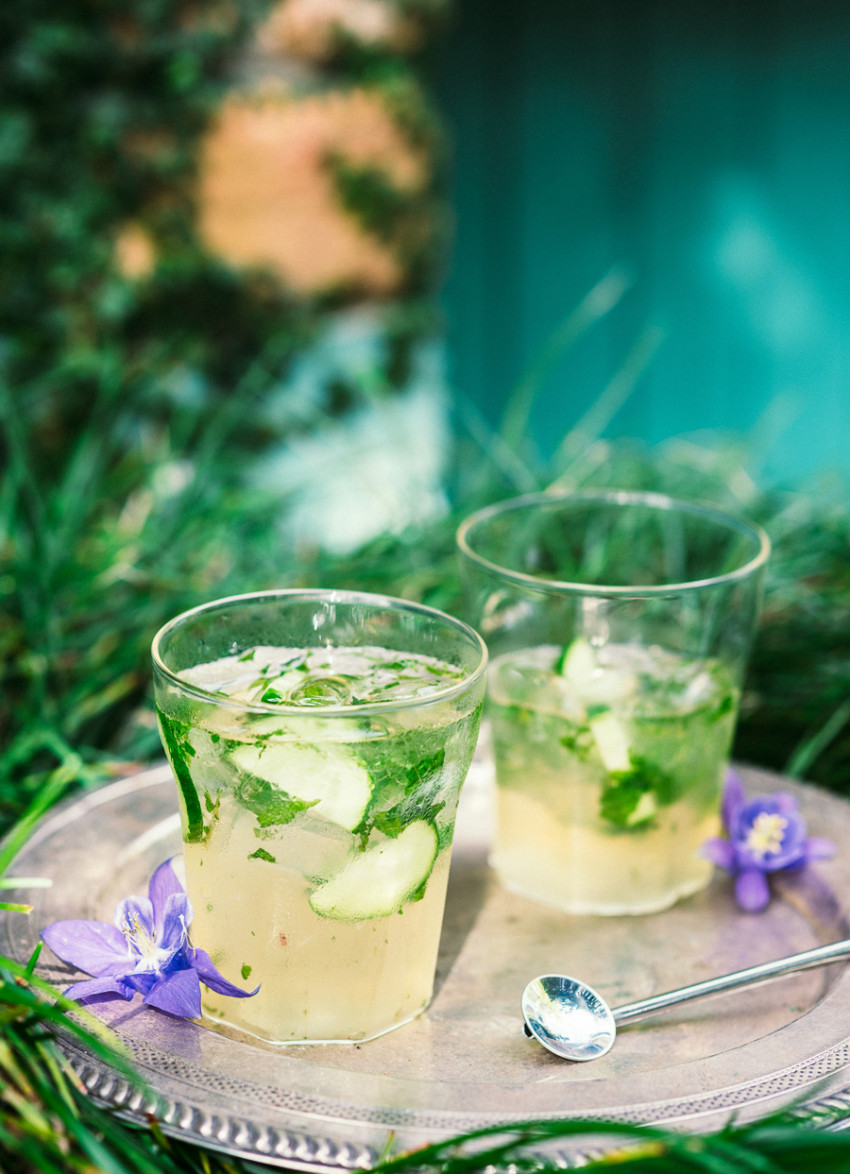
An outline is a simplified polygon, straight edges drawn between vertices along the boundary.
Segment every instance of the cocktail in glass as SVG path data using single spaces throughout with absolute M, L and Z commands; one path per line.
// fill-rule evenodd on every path
M 465 624 L 433 609 L 381 596 L 338 591 L 276 591 L 215 601 L 171 620 L 153 642 L 155 694 L 162 739 L 179 788 L 187 890 L 195 913 L 190 935 L 230 981 L 261 988 L 252 999 L 238 1000 L 206 993 L 202 1007 L 206 1020 L 276 1043 L 368 1040 L 410 1020 L 426 1006 L 432 994 L 458 797 L 475 748 L 483 696 L 486 652 L 480 637 Z
M 576 914 L 629 914 L 660 910 L 705 886 L 712 867 L 698 852 L 704 839 L 718 832 L 720 797 L 739 705 L 742 675 L 756 619 L 768 541 L 761 529 L 723 512 L 651 494 L 610 492 L 593 494 L 533 494 L 479 511 L 461 526 L 458 537 L 471 612 L 490 649 L 488 704 L 495 758 L 497 827 L 491 862 L 507 889 Z

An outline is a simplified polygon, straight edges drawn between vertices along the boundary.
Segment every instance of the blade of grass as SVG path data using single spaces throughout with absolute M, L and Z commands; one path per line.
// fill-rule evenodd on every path
M 574 462 L 589 445 L 598 440 L 616 414 L 627 401 L 664 340 L 665 334 L 659 327 L 650 325 L 643 332 L 627 355 L 621 367 L 583 416 L 564 437 L 552 460 L 552 467 L 556 474 L 550 488 L 563 487 L 568 480 L 570 470 Z
M 491 469 L 501 475 L 515 491 L 520 493 L 531 492 L 539 488 L 539 482 L 537 476 L 500 433 L 493 429 L 485 420 L 475 406 L 465 399 L 459 399 L 457 406 L 457 413 L 465 429 L 484 455 Z
M 509 448 L 515 449 L 526 435 L 532 406 L 541 386 L 563 354 L 596 324 L 609 314 L 620 302 L 633 283 L 633 279 L 624 267 L 618 266 L 611 269 L 584 297 L 575 309 L 570 312 L 549 337 L 515 389 L 504 412 L 500 430 L 502 439 Z
M 798 746 L 789 759 L 784 772 L 794 778 L 804 777 L 808 771 L 823 752 L 838 736 L 850 721 L 850 697 L 840 705 L 833 712 L 817 733 Z
M 11 862 L 30 835 L 35 825 L 42 816 L 61 796 L 71 784 L 85 772 L 81 758 L 73 752 L 67 751 L 65 759 L 48 777 L 22 816 L 18 819 L 10 832 L 0 846 L 0 876 L 4 875 Z

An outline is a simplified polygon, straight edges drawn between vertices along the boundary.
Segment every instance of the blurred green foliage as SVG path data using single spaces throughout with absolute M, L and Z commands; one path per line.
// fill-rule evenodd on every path
M 0 681 L 5 701 L 0 718 L 0 821 L 16 817 L 48 771 L 75 746 L 87 760 L 154 753 L 154 738 L 124 733 L 127 714 L 145 698 L 149 636 L 174 610 L 211 594 L 284 581 L 293 571 L 279 545 L 273 520 L 282 503 L 244 489 L 244 470 L 259 450 L 286 439 L 259 408 L 313 336 L 321 313 L 340 303 L 341 290 L 322 306 L 294 297 L 264 271 L 234 272 L 206 253 L 195 231 L 194 184 L 198 141 L 230 81 L 233 64 L 269 0 L 138 0 L 130 6 L 107 6 L 93 0 L 10 0 L 0 8 L 0 462 Z M 425 303 L 414 301 L 394 307 L 387 319 L 387 390 L 406 376 L 409 341 L 431 325 Z M 398 62 L 385 64 L 384 84 L 414 138 L 427 133 L 421 104 Z M 146 235 L 155 263 L 138 276 L 121 268 L 119 242 L 128 224 Z M 343 414 L 358 398 L 357 388 L 332 385 L 313 413 Z M 373 75 L 378 68 L 374 55 L 339 65 L 344 75 Z
M 2 687 L 0 810 L 7 821 L 22 809 L 45 769 L 72 743 L 94 748 L 107 744 L 123 706 L 145 690 L 134 632 L 142 632 L 171 606 L 166 597 L 188 597 L 198 576 L 212 585 L 218 563 L 214 526 L 203 536 L 193 532 L 213 500 L 224 525 L 232 482 L 222 462 L 213 478 L 204 476 L 225 437 L 231 453 L 258 443 L 251 427 L 250 398 L 280 374 L 308 331 L 307 312 L 261 274 L 234 275 L 203 253 L 193 233 L 194 145 L 225 84 L 227 66 L 264 7 L 256 2 L 195 4 L 143 0 L 129 9 L 54 0 L 10 0 L 0 11 L 0 245 L 4 260 L 0 291 L 0 550 Z M 118 265 L 115 241 L 130 220 L 143 225 L 166 259 L 142 279 L 125 276 Z M 191 452 L 195 477 L 178 493 L 183 458 Z M 190 497 L 199 511 L 191 525 L 181 506 Z M 137 649 L 129 661 L 119 650 Z

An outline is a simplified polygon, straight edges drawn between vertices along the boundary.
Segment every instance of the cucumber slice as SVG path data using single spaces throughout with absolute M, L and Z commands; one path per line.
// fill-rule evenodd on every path
M 169 717 L 157 708 L 157 714 L 160 730 L 168 758 L 182 797 L 185 814 L 185 828 L 184 837 L 187 842 L 201 842 L 204 838 L 204 823 L 201 802 L 188 765 L 188 760 L 196 754 L 188 738 L 192 728 Z
M 640 798 L 631 814 L 627 817 L 626 821 L 627 827 L 632 827 L 647 822 L 657 814 L 658 808 L 658 804 L 655 795 L 651 792 L 645 792 Z
M 397 838 L 385 840 L 370 846 L 350 859 L 343 869 L 314 891 L 309 900 L 314 911 L 325 918 L 354 921 L 387 916 L 393 913 L 425 883 L 431 873 L 438 849 L 438 835 L 433 823 L 423 820 L 417 820 L 407 825 Z
M 230 757 L 238 769 L 265 780 L 294 798 L 316 804 L 310 809 L 312 813 L 351 831 L 361 822 L 372 794 L 372 782 L 369 773 L 351 754 L 337 747 L 321 748 L 309 745 L 285 743 L 243 744 L 232 752 Z
M 589 726 L 605 769 L 609 772 L 618 772 L 629 771 L 632 767 L 628 737 L 622 724 L 614 714 L 607 710 L 590 717 Z
M 581 684 L 590 680 L 598 668 L 596 658 L 592 648 L 587 640 L 583 637 L 576 637 L 568 647 L 561 654 L 556 670 L 580 691 Z
M 637 687 L 637 678 L 635 673 L 625 667 L 600 665 L 595 652 L 586 638 L 580 636 L 575 638 L 562 655 L 556 668 L 571 688 L 586 705 L 602 704 L 611 705 L 623 700 L 632 695 Z

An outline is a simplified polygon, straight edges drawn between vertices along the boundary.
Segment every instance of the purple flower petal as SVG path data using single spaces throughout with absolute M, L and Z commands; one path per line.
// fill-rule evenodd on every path
M 743 783 L 737 772 L 730 768 L 727 772 L 723 795 L 721 813 L 724 826 L 731 835 L 737 811 L 743 804 L 745 800 L 745 793 Z
M 699 854 L 716 865 L 728 871 L 733 871 L 735 867 L 735 850 L 731 841 L 720 837 L 712 837 L 707 839 L 700 845 Z
M 163 949 L 180 949 L 186 942 L 188 935 L 188 926 L 192 920 L 193 912 L 186 894 L 182 891 L 169 894 L 163 907 L 159 912 L 157 940 L 157 945 Z
M 245 991 L 235 986 L 226 980 L 215 967 L 205 950 L 198 948 L 193 948 L 190 952 L 190 963 L 202 981 L 210 988 L 218 993 L 233 997 L 252 997 L 260 989 L 259 985 L 252 991 Z
M 736 899 L 740 907 L 748 912 L 757 912 L 763 909 L 768 904 L 770 896 L 769 887 L 763 872 L 757 869 L 745 869 L 736 876 L 734 888 Z
M 155 926 L 157 933 L 161 933 L 162 927 L 162 919 L 169 898 L 174 895 L 186 895 L 174 869 L 172 859 L 168 859 L 156 869 L 149 882 L 148 896 L 153 908 L 155 917 Z
M 832 841 L 826 838 L 820 837 L 809 837 L 805 843 L 805 856 L 808 861 L 826 859 L 833 857 L 836 853 L 837 849 L 836 844 Z
M 120 901 L 116 908 L 114 920 L 116 925 L 121 932 L 134 935 L 141 931 L 148 939 L 153 938 L 155 931 L 155 922 L 153 905 L 147 897 L 129 897 Z
M 95 977 L 118 974 L 132 966 L 132 955 L 124 936 L 115 925 L 93 920 L 65 920 L 52 923 L 42 931 L 41 937 L 55 954 L 62 960 Z
M 82 981 L 72 984 L 65 992 L 65 997 L 81 1003 L 86 1003 L 101 998 L 119 996 L 127 1000 L 131 999 L 133 993 L 120 978 L 112 977 L 101 977 Z
M 145 1004 L 178 1016 L 193 1018 L 198 1018 L 201 1014 L 200 983 L 197 975 L 193 969 L 187 968 L 175 971 L 158 980 L 144 999 Z
M 120 976 L 120 980 L 130 990 L 146 996 L 163 976 L 148 968 L 144 970 L 137 970 Z
M 776 806 L 777 811 L 787 815 L 799 817 L 799 806 L 796 798 L 788 792 L 776 792 L 771 797 Z

